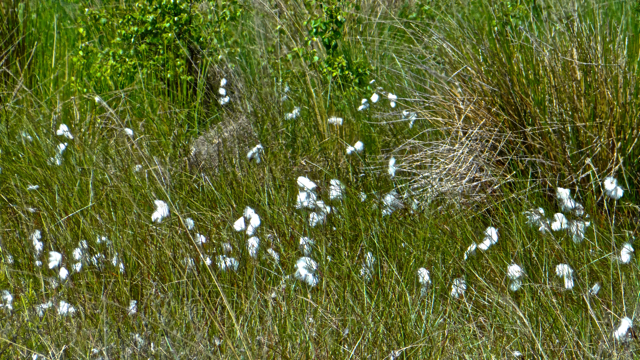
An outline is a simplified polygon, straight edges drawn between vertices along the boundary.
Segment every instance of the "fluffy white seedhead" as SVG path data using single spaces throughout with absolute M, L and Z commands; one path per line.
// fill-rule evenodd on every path
M 49 269 L 52 269 L 59 266 L 62 260 L 62 254 L 58 252 L 53 251 L 49 251 L 49 258 L 48 265 Z
M 601 286 L 599 283 L 595 283 L 592 288 L 589 290 L 588 295 L 593 296 L 597 295 L 601 288 Z
M 309 214 L 309 224 L 312 228 L 325 223 L 326 221 L 326 213 L 322 212 L 313 212 Z
M 137 313 L 137 301 L 135 300 L 131 300 L 129 306 L 127 310 L 127 314 L 130 316 L 131 316 Z
M 126 135 L 130 137 L 134 137 L 134 133 L 132 129 L 128 128 L 124 128 L 124 131 Z
M 388 173 L 391 177 L 395 177 L 396 171 L 397 171 L 397 167 L 395 166 L 396 162 L 396 159 L 393 157 L 391 157 L 389 161 L 388 168 Z
M 314 245 L 315 244 L 313 240 L 308 237 L 301 237 L 299 241 L 299 248 L 305 256 L 309 256 L 310 255 Z
M 195 224 L 194 220 L 190 218 L 186 218 L 185 220 L 185 224 L 188 230 L 192 230 L 194 228 Z
M 316 262 L 312 259 L 308 257 L 302 257 L 297 260 L 296 266 L 296 271 L 294 275 L 297 279 L 306 283 L 312 287 L 316 286 L 319 280 L 316 273 L 318 266 Z
M 229 270 L 236 271 L 238 267 L 239 264 L 237 260 L 233 258 L 229 257 L 225 255 L 219 255 L 217 258 L 217 264 L 220 269 L 220 270 L 225 271 Z
M 330 200 L 340 200 L 343 198 L 344 194 L 345 187 L 340 181 L 336 179 L 332 179 L 330 182 L 330 186 L 329 193 Z
M 353 146 L 348 146 L 347 149 L 347 154 L 349 155 L 357 153 L 361 153 L 364 149 L 364 145 L 361 141 L 357 141 Z
M 566 289 L 572 289 L 574 285 L 573 276 L 573 269 L 567 264 L 560 264 L 556 266 L 556 274 L 558 277 L 562 277 L 564 280 L 564 285 Z
M 258 238 L 254 236 L 254 237 L 249 238 L 247 241 L 247 249 L 249 253 L 249 255 L 253 258 L 257 258 L 257 253 L 259 248 L 260 242 L 259 238 Z
M 590 226 L 590 222 L 588 222 L 577 220 L 573 220 L 575 221 L 571 221 L 569 227 L 569 231 L 572 237 L 572 240 L 577 244 L 582 242 L 583 241 L 586 228 Z
M 461 296 L 463 296 L 467 288 L 466 281 L 462 278 L 458 278 L 453 280 L 451 291 L 451 296 L 456 299 L 457 299 Z
M 624 264 L 628 264 L 631 260 L 632 255 L 634 251 L 634 249 L 630 243 L 625 243 L 622 248 L 620 255 L 620 262 Z
M 605 194 L 609 197 L 614 200 L 618 200 L 622 197 L 624 192 L 622 188 L 618 186 L 617 180 L 615 178 L 611 177 L 606 177 L 603 183 Z
M 426 268 L 419 268 L 417 272 L 419 284 L 423 287 L 427 287 L 431 284 L 430 273 Z
M 379 99 L 379 95 L 377 93 L 373 93 L 371 97 L 370 98 L 371 102 L 376 104 Z
M 207 238 L 204 235 L 197 233 L 195 239 L 194 239 L 197 245 L 202 245 L 207 242 Z
M 260 226 L 261 222 L 260 217 L 256 214 L 255 214 L 250 218 L 249 223 L 248 227 L 247 225 L 246 234 L 249 236 L 253 236 L 257 228 Z
M 554 216 L 554 220 L 551 224 L 551 229 L 554 231 L 558 231 L 567 229 L 569 227 L 569 223 L 567 219 L 564 214 L 560 213 L 556 213 Z
M 387 194 L 383 197 L 382 201 L 383 203 L 383 207 L 382 212 L 383 216 L 389 215 L 398 210 L 403 208 L 404 206 L 403 202 L 399 199 L 396 191 L 392 190 Z
M 246 230 L 246 228 L 244 216 L 236 220 L 233 225 L 235 231 L 239 231 L 238 232 Z
M 305 208 L 310 209 L 315 209 L 315 205 L 317 200 L 317 195 L 312 191 L 300 190 L 297 197 L 296 204 L 296 209 L 301 209 Z
M 571 199 L 571 193 L 570 189 L 562 188 L 563 187 L 558 187 L 556 191 L 556 196 L 559 201 L 561 200 L 563 201 Z
M 494 227 L 489 226 L 485 231 L 484 234 L 485 236 L 483 242 L 478 245 L 479 250 L 485 251 L 493 245 L 495 245 L 498 241 L 498 230 Z
M 66 280 L 68 276 L 69 272 L 68 271 L 65 267 L 61 267 L 59 271 L 59 278 L 62 280 Z
M 628 331 L 632 328 L 632 321 L 629 317 L 624 317 L 621 321 L 620 326 L 615 330 L 613 335 L 616 340 L 621 341 L 626 340 Z
M 260 144 L 258 144 L 247 153 L 247 159 L 250 161 L 255 159 L 256 163 L 260 163 L 261 161 L 261 155 L 263 154 L 264 150 L 263 146 Z
M 368 109 L 369 107 L 368 99 L 362 99 L 361 101 L 361 105 L 359 106 L 357 110 L 360 111 L 362 111 Z
M 230 97 L 228 96 L 227 96 L 220 98 L 219 101 L 221 105 L 225 105 L 230 101 Z
M 155 211 L 152 215 L 152 222 L 156 222 L 159 223 L 165 218 L 170 215 L 169 214 L 169 209 L 168 204 L 161 200 L 155 200 L 154 202 L 156 207 Z
M 222 87 L 226 86 L 227 82 L 227 79 L 226 78 L 222 78 L 220 82 L 220 87 Z
M 524 275 L 524 271 L 523 270 L 519 265 L 515 264 L 512 264 L 508 267 L 507 272 L 507 276 L 512 280 L 518 279 L 522 277 Z
M 233 249 L 231 245 L 227 242 L 223 243 L 222 243 L 221 247 L 224 254 L 228 254 L 228 253 L 232 252 Z
M 82 267 L 82 262 L 78 262 L 72 265 L 72 269 L 77 273 L 81 271 Z
M 47 309 L 53 306 L 53 304 L 50 300 L 49 302 L 38 305 L 35 306 L 36 312 L 40 318 L 41 317 L 42 317 Z
M 227 93 L 226 89 L 221 87 L 222 88 L 219 88 L 218 92 L 220 96 L 226 96 Z
M 280 258 L 278 253 L 272 248 L 269 248 L 267 251 L 268 255 L 272 257 L 276 263 L 278 263 Z
M 71 134 L 67 125 L 65 124 L 61 124 L 56 132 L 57 135 L 66 137 L 70 139 L 72 139 L 74 138 L 72 134 Z
M 13 308 L 12 306 L 13 298 L 12 294 L 8 291 L 3 289 L 1 297 L 2 301 L 2 304 L 0 304 L 0 308 L 4 308 L 10 310 L 14 309 Z
M 41 238 L 41 234 L 40 230 L 35 230 L 30 237 L 30 239 L 32 242 L 37 257 L 42 251 L 43 249 L 43 242 L 39 241 Z
M 331 117 L 328 119 L 328 123 L 332 125 L 341 126 L 343 123 L 343 118 L 339 117 Z
M 583 209 L 582 205 L 578 203 L 571 197 L 571 193 L 570 189 L 566 189 L 564 188 L 558 187 L 556 192 L 556 196 L 559 204 L 561 208 L 561 211 L 565 212 L 567 211 L 574 210 L 576 213 L 576 215 L 582 215 L 584 209 Z
M 389 92 L 387 96 L 390 102 L 390 106 L 393 108 L 395 108 L 397 99 L 397 96 L 394 94 L 390 93 Z
M 72 255 L 74 259 L 74 260 L 78 261 L 82 260 L 83 256 L 83 253 L 81 248 L 77 248 L 73 251 Z
M 71 315 L 76 312 L 76 310 L 73 306 L 68 303 L 64 301 L 60 301 L 59 303 L 58 310 L 58 315 L 62 316 Z
M 411 112 L 407 110 L 403 110 L 402 115 L 402 119 L 410 121 L 409 127 L 412 128 L 416 119 L 417 119 L 417 115 L 415 112 Z
M 309 191 L 314 192 L 317 187 L 317 185 L 312 181 L 306 177 L 302 176 L 301 176 L 297 178 L 297 183 L 298 187 L 305 191 Z
M 464 259 L 465 261 L 471 256 L 475 255 L 478 245 L 476 243 L 472 243 L 467 249 L 464 254 Z

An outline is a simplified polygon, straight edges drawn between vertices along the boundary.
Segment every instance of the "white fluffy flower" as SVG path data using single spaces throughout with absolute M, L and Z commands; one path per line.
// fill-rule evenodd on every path
M 296 209 L 301 209 L 305 208 L 310 209 L 315 209 L 315 205 L 317 200 L 317 196 L 314 191 L 310 191 L 300 190 L 297 197 L 296 204 Z
M 622 248 L 620 255 L 620 262 L 624 264 L 628 264 L 631 260 L 632 255 L 634 251 L 633 246 L 629 243 L 625 243 Z
M 60 301 L 59 303 L 58 310 L 58 315 L 64 316 L 73 314 L 76 310 L 73 306 L 68 303 L 64 301 Z
M 562 277 L 564 281 L 564 285 L 566 289 L 572 289 L 574 285 L 573 276 L 573 269 L 567 264 L 560 264 L 556 266 L 556 274 L 558 277 Z
M 417 118 L 417 114 L 415 112 L 411 112 L 406 110 L 403 110 L 402 115 L 403 120 L 410 120 L 409 127 L 412 128 Z
M 372 103 L 376 103 L 379 99 L 379 95 L 377 93 L 373 93 L 371 97 L 371 99 L 370 97 Z
M 72 265 L 72 269 L 77 273 L 81 271 L 82 267 L 82 262 L 78 262 Z
M 220 87 L 222 87 L 226 86 L 227 82 L 227 79 L 226 78 L 222 78 L 220 82 Z
M 461 296 L 463 296 L 467 288 L 466 281 L 462 278 L 456 278 L 458 279 L 454 279 L 451 289 L 451 293 L 450 294 L 453 298 L 457 299 Z
M 615 331 L 613 335 L 617 341 L 626 340 L 626 336 L 629 330 L 632 326 L 632 321 L 629 317 L 624 317 L 621 321 L 620 325 Z
M 72 255 L 74 259 L 78 261 L 82 259 L 83 255 L 82 250 L 81 248 L 77 248 L 73 251 Z
M 9 291 L 3 289 L 1 299 L 2 297 L 3 304 L 0 304 L 0 308 L 5 308 L 9 310 L 11 310 L 13 309 L 12 305 L 13 299 L 13 297 Z
M 390 106 L 393 108 L 395 108 L 397 99 L 397 96 L 394 94 L 390 93 L 389 92 L 387 96 L 390 102 Z
M 226 242 L 222 244 L 221 245 L 223 253 L 227 254 L 233 251 L 232 245 L 227 242 Z
M 356 153 L 361 153 L 364 149 L 364 145 L 361 141 L 357 141 L 353 146 L 348 146 L 346 151 L 348 156 Z
M 50 300 L 49 302 L 38 305 L 35 306 L 36 312 L 40 318 L 41 317 L 44 315 L 45 310 L 46 310 L 54 305 L 52 303 Z
M 42 252 L 43 248 L 43 242 L 39 241 L 41 238 L 41 234 L 40 230 L 35 230 L 30 237 L 31 240 L 35 250 L 37 256 Z
M 261 222 L 259 215 L 257 213 L 253 212 L 249 217 L 249 223 L 246 230 L 246 234 L 249 236 L 253 236 L 257 228 L 260 226 Z
M 397 171 L 397 167 L 395 166 L 396 162 L 396 159 L 393 157 L 391 157 L 389 161 L 388 168 L 388 173 L 391 177 L 395 177 L 396 171 Z
M 317 184 L 312 181 L 306 177 L 302 176 L 301 176 L 297 178 L 297 184 L 302 190 L 309 191 L 315 191 Z
M 169 216 L 169 208 L 166 202 L 165 202 L 161 200 L 155 200 L 154 203 L 156 207 L 155 211 L 152 215 L 152 222 L 155 222 L 160 223 L 165 217 Z
M 285 115 L 285 120 L 292 120 L 297 118 L 300 114 L 300 109 L 299 107 L 295 107 L 292 111 L 293 112 L 287 113 Z
M 464 259 L 465 261 L 471 256 L 475 255 L 478 245 L 476 243 L 472 243 L 467 249 L 464 254 Z
M 135 300 L 131 300 L 128 307 L 127 312 L 128 315 L 131 316 L 137 313 L 137 301 Z
M 486 251 L 490 247 L 498 242 L 498 230 L 494 227 L 491 227 L 491 226 L 486 229 L 484 233 L 485 237 L 482 243 L 478 245 L 478 248 L 483 251 Z
M 241 217 L 237 220 L 234 222 L 233 226 L 236 231 L 241 232 L 239 231 L 244 231 L 246 228 L 244 216 L 242 217 Z
M 527 218 L 527 224 L 531 225 L 531 226 L 536 228 L 543 233 L 549 232 L 549 226 L 548 222 L 544 217 L 545 213 L 543 208 L 539 207 L 539 208 L 523 212 L 523 213 Z
M 582 205 L 578 203 L 571 197 L 571 193 L 570 189 L 566 189 L 564 188 L 558 187 L 556 191 L 556 196 L 559 204 L 561 208 L 561 211 L 565 212 L 573 209 L 576 215 L 582 215 L 584 209 Z
M 69 272 L 68 271 L 65 267 L 61 267 L 59 271 L 59 277 L 61 280 L 65 280 L 68 276 Z
M 515 264 L 511 264 L 508 268 L 507 271 L 507 275 L 511 281 L 510 288 L 510 290 L 515 292 L 516 291 L 520 288 L 522 284 L 521 279 L 522 276 L 524 276 L 524 272 L 523 270 L 519 265 Z
M 48 264 L 49 269 L 52 269 L 60 265 L 60 264 L 62 260 L 62 254 L 58 252 L 54 251 L 50 251 L 49 253 L 49 257 Z
M 586 228 L 590 226 L 590 222 L 586 222 L 577 220 L 573 221 L 571 221 L 569 227 L 569 231 L 572 237 L 572 239 L 575 243 L 579 243 L 583 241 Z
M 367 99 L 362 99 L 361 101 L 361 105 L 359 106 L 357 110 L 360 111 L 361 111 L 365 110 L 369 108 L 369 104 Z
M 620 187 L 619 187 L 616 179 L 612 177 L 606 177 L 603 183 L 605 194 L 609 197 L 614 200 L 618 200 L 619 199 L 623 196 L 624 190 Z
M 341 126 L 343 123 L 343 119 L 340 117 L 331 117 L 328 119 L 328 123 L 332 125 Z
M 27 188 L 28 191 L 36 190 L 39 189 L 39 185 L 29 185 Z
M 267 251 L 268 254 L 273 258 L 276 263 L 278 263 L 280 258 L 278 253 L 272 248 L 269 248 Z
M 344 194 L 345 187 L 340 181 L 336 179 L 332 179 L 330 182 L 330 186 L 329 193 L 330 200 L 340 200 L 343 198 Z
M 221 96 L 226 96 L 227 92 L 225 88 L 221 87 L 220 89 L 219 87 L 218 94 Z
M 322 212 L 313 212 L 309 214 L 309 225 L 312 227 L 316 227 L 317 225 L 321 225 L 325 223 L 326 219 L 326 213 Z
M 258 144 L 247 153 L 247 159 L 250 161 L 255 159 L 256 163 L 260 163 L 261 161 L 261 156 L 264 150 L 263 146 L 260 144 Z
M 373 274 L 373 267 L 375 263 L 376 259 L 375 258 L 371 252 L 368 252 L 365 257 L 365 259 L 362 267 L 360 271 L 360 275 L 364 280 L 366 282 L 370 280 Z
M 231 270 L 236 271 L 238 267 L 239 264 L 237 260 L 233 258 L 229 257 L 225 255 L 219 255 L 217 258 L 217 264 L 219 268 L 223 271 Z
M 59 128 L 56 132 L 57 135 L 66 137 L 70 139 L 72 139 L 74 138 L 72 134 L 71 134 L 67 125 L 65 124 L 60 124 Z
M 297 260 L 296 267 L 296 271 L 294 275 L 297 279 L 306 283 L 310 286 L 313 287 L 318 284 L 319 280 L 316 274 L 318 267 L 317 263 L 312 259 L 308 257 L 302 257 Z
M 129 136 L 129 137 L 133 137 L 134 135 L 134 133 L 132 129 L 128 128 L 124 128 L 124 130 L 125 134 Z
M 190 218 L 186 218 L 184 222 L 188 230 L 192 230 L 194 228 L 195 224 L 194 220 Z
M 258 237 L 253 236 L 247 240 L 247 247 L 249 254 L 252 258 L 257 258 L 257 254 L 259 247 L 260 241 Z
M 420 268 L 417 270 L 418 280 L 419 282 L 422 287 L 427 287 L 431 285 L 430 272 L 425 268 Z
M 197 235 L 196 233 L 195 241 L 197 245 L 202 245 L 207 242 L 207 238 L 203 235 L 198 233 Z
M 599 283 L 595 283 L 592 288 L 589 290 L 588 295 L 593 296 L 597 295 L 601 288 L 600 284 Z
M 310 255 L 314 245 L 315 244 L 313 240 L 308 237 L 301 237 L 299 241 L 299 247 L 302 252 L 305 256 L 309 256 Z
M 219 99 L 219 103 L 222 105 L 226 105 L 230 100 L 230 97 L 228 96 L 224 96 L 226 97 L 223 97 Z
M 390 215 L 395 211 L 400 209 L 404 207 L 404 205 L 400 199 L 399 201 L 396 191 L 392 189 L 392 191 L 385 195 L 383 199 L 383 207 L 382 212 L 383 216 Z
M 556 213 L 554 216 L 554 220 L 551 224 L 551 229 L 554 231 L 558 231 L 567 229 L 569 227 L 569 223 L 567 219 L 564 214 L 560 213 Z

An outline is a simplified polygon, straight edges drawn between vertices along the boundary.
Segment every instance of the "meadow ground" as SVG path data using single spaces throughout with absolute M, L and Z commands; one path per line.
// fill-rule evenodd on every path
M 638 188 L 640 171 L 638 77 L 640 8 L 633 2 L 595 1 L 323 1 L 54 1 L 0 0 L 0 62 L 0 358 L 56 359 L 215 358 L 452 358 L 485 359 L 635 358 L 640 284 L 634 240 L 640 223 Z

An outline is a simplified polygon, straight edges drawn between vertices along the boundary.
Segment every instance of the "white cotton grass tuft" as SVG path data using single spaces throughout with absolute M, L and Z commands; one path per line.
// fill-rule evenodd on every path
M 158 223 L 162 222 L 163 219 L 169 216 L 169 208 L 166 202 L 165 202 L 161 200 L 155 200 L 154 203 L 156 207 L 155 211 L 152 215 L 152 222 L 156 222 Z
M 467 287 L 465 280 L 462 278 L 457 278 L 453 281 L 450 294 L 454 299 L 458 299 L 461 295 L 462 297 L 466 291 Z
M 344 196 L 345 186 L 337 179 L 332 179 L 330 182 L 329 194 L 330 200 L 342 200 Z
M 69 138 L 67 139 L 72 139 L 74 138 L 70 131 L 69 130 L 68 126 L 65 124 L 61 124 L 56 132 L 56 134 L 59 136 L 63 136 Z
M 352 146 L 349 145 L 346 150 L 348 156 L 349 155 L 355 154 L 357 153 L 361 153 L 364 149 L 364 144 L 361 142 L 363 141 L 358 141 Z
M 577 216 L 583 216 L 584 209 L 582 205 L 577 202 L 571 197 L 571 193 L 570 189 L 563 188 L 559 186 L 556 190 L 556 197 L 559 204 L 562 212 L 573 210 Z
M 245 219 L 243 215 L 242 217 L 235 221 L 233 225 L 234 229 L 235 230 L 239 232 L 241 231 L 245 231 L 246 229 Z
M 279 263 L 280 256 L 279 255 L 273 248 L 269 248 L 268 250 L 267 248 L 267 254 L 274 260 L 276 264 Z
M 220 82 L 220 87 L 222 87 L 226 86 L 227 82 L 227 79 L 226 78 L 222 78 Z
M 491 246 L 496 244 L 498 241 L 498 230 L 494 227 L 489 226 L 485 231 L 484 234 L 485 236 L 483 242 L 478 245 L 478 248 L 483 251 L 484 251 L 488 250 Z
M 41 232 L 40 230 L 36 230 L 31 234 L 30 239 L 32 242 L 37 257 L 42 251 L 44 246 L 43 242 L 40 241 L 41 237 Z
M 136 314 L 137 312 L 137 301 L 135 300 L 130 300 L 129 306 L 127 310 L 127 315 L 131 316 Z
M 191 218 L 186 218 L 184 222 L 185 222 L 185 227 L 186 225 L 187 230 L 193 230 L 195 226 L 195 223 L 193 219 Z
M 595 283 L 588 292 L 588 295 L 591 296 L 596 296 L 599 292 L 601 288 L 601 287 L 600 283 Z
M 371 102 L 376 104 L 379 99 L 379 95 L 377 93 L 373 93 L 371 97 L 370 98 Z
M 222 252 L 225 254 L 227 254 L 233 251 L 233 248 L 230 243 L 226 242 L 221 244 Z
M 62 163 L 62 156 L 67 147 L 67 143 L 59 143 L 57 147 L 57 151 L 56 155 L 52 158 L 49 159 L 48 163 L 51 165 L 55 165 L 60 166 Z
M 422 267 L 417 270 L 418 281 L 420 285 L 421 289 L 421 296 L 426 296 L 428 292 L 429 288 L 431 284 L 430 273 L 427 269 Z
M 62 260 L 62 254 L 58 252 L 54 251 L 50 251 L 49 254 L 48 265 L 49 269 L 52 269 L 59 266 Z
M 627 339 L 627 334 L 632 327 L 633 324 L 631 319 L 627 317 L 625 317 L 621 319 L 621 321 L 620 326 L 614 331 L 613 335 L 615 339 L 619 341 L 623 341 Z
M 622 264 L 626 264 L 630 263 L 632 255 L 633 255 L 634 249 L 630 243 L 625 243 L 622 248 L 619 259 Z
M 249 255 L 253 258 L 257 258 L 258 248 L 259 250 L 260 241 L 258 237 L 253 236 L 247 240 L 247 248 Z
M 203 235 L 198 233 L 194 239 L 196 244 L 201 246 L 202 245 L 207 242 L 207 238 Z
M 472 243 L 467 249 L 464 254 L 464 259 L 465 261 L 469 259 L 468 258 L 474 255 L 475 255 L 478 246 L 476 243 Z
M 293 120 L 299 117 L 300 113 L 300 107 L 293 107 L 295 108 L 291 111 L 293 112 L 287 113 L 285 115 L 285 120 Z
M 49 301 L 48 302 L 38 305 L 35 306 L 35 309 L 38 316 L 41 317 L 43 316 L 45 311 L 53 306 L 53 302 Z
M 13 300 L 13 297 L 11 293 L 7 290 L 3 290 L 2 293 L 1 298 L 3 303 L 1 305 L 0 303 L 0 308 L 4 308 L 9 310 L 13 310 L 12 304 Z
M 30 185 L 27 187 L 27 191 L 31 191 L 39 189 L 39 185 Z
M 372 278 L 374 270 L 373 267 L 376 261 L 376 260 L 372 253 L 371 252 L 367 252 L 362 267 L 360 271 L 360 276 L 365 280 L 363 281 L 367 282 Z
M 574 285 L 573 274 L 573 269 L 567 264 L 560 264 L 556 266 L 556 274 L 558 277 L 562 277 L 564 281 L 564 285 L 565 289 L 570 290 L 572 289 Z
M 68 270 L 64 267 L 61 267 L 59 271 L 59 278 L 62 280 L 66 280 L 69 274 Z
M 385 216 L 390 215 L 397 210 L 402 209 L 404 206 L 403 202 L 399 199 L 396 191 L 393 190 L 386 194 L 382 200 L 383 204 L 382 214 Z
M 325 223 L 326 221 L 326 213 L 322 212 L 313 212 L 309 214 L 309 224 L 312 228 Z
M 82 267 L 82 262 L 77 262 L 72 265 L 72 269 L 77 273 L 81 271 Z
M 263 146 L 260 144 L 258 144 L 250 150 L 247 154 L 247 159 L 250 161 L 254 159 L 256 163 L 260 163 L 261 161 L 261 155 L 263 154 L 264 150 Z
M 560 213 L 556 213 L 554 216 L 553 222 L 551 224 L 551 228 L 552 230 L 558 232 L 556 231 L 564 230 L 569 228 L 569 223 L 567 219 L 564 214 Z
M 343 118 L 333 116 L 335 117 L 331 117 L 327 120 L 329 124 L 337 126 L 339 126 L 343 125 Z
M 126 135 L 133 138 L 134 137 L 134 133 L 132 129 L 128 128 L 124 128 L 124 131 Z
M 539 207 L 539 208 L 523 212 L 527 219 L 527 224 L 533 227 L 538 229 L 542 234 L 546 233 L 550 231 L 550 226 L 545 216 L 545 212 L 543 208 Z
M 407 110 L 403 110 L 402 114 L 402 118 L 403 120 L 407 120 L 411 123 L 409 123 L 409 128 L 412 128 L 417 118 L 417 114 L 414 112 L 409 111 Z
M 392 156 L 389 161 L 388 166 L 388 173 L 391 177 L 395 177 L 397 169 L 396 165 L 395 167 L 396 161 L 395 157 Z
M 573 242 L 577 244 L 581 243 L 584 239 L 586 228 L 590 226 L 590 222 L 588 222 L 577 220 L 575 220 L 570 222 L 568 230 L 572 237 Z
M 317 188 L 317 184 L 306 177 L 302 176 L 301 176 L 297 178 L 297 184 L 302 190 L 309 191 L 313 191 Z
M 524 271 L 519 265 L 515 264 L 511 264 L 507 270 L 507 276 L 511 281 L 509 288 L 511 291 L 515 292 L 520 289 L 522 285 L 522 281 L 521 279 L 524 275 Z
M 251 209 L 251 211 L 247 216 L 247 212 L 245 210 L 245 218 L 247 218 L 248 216 L 249 224 L 247 225 L 246 234 L 249 236 L 253 236 L 257 228 L 260 226 L 261 222 L 259 215 L 256 213 L 250 208 L 247 209 Z
M 305 208 L 310 209 L 315 209 L 317 199 L 317 195 L 312 191 L 300 190 L 297 197 L 296 205 L 296 209 L 301 209 Z
M 221 105 L 225 105 L 230 102 L 230 97 L 228 96 L 226 96 L 219 99 L 220 106 Z
M 308 237 L 301 237 L 299 241 L 299 247 L 300 251 L 305 255 L 303 256 L 308 256 L 311 254 L 313 247 L 315 243 L 313 240 Z
M 313 287 L 317 285 L 319 281 L 316 272 L 318 268 L 318 264 L 314 260 L 310 258 L 305 256 L 298 259 L 296 263 L 296 271 L 294 275 L 296 279 L 304 282 L 311 287 Z
M 368 109 L 370 105 L 369 106 L 368 99 L 363 99 L 361 100 L 361 104 L 358 108 L 357 111 L 362 111 Z
M 225 88 L 221 87 L 220 89 L 219 87 L 218 94 L 221 96 L 226 96 L 227 94 L 227 92 Z
M 234 271 L 238 270 L 237 269 L 239 264 L 237 260 L 231 257 L 229 257 L 225 255 L 219 255 L 217 258 L 217 264 L 220 269 L 220 270 L 225 271 L 229 270 Z
M 390 93 L 389 92 L 387 96 L 389 100 L 391 108 L 395 108 L 397 99 L 397 96 L 394 94 Z
M 58 315 L 62 316 L 71 315 L 76 312 L 76 309 L 70 304 L 64 301 L 60 301 L 58 307 Z
M 616 179 L 612 177 L 606 177 L 603 183 L 604 190 L 606 195 L 610 198 L 614 200 L 619 200 L 623 195 L 624 194 L 624 190 L 619 186 Z

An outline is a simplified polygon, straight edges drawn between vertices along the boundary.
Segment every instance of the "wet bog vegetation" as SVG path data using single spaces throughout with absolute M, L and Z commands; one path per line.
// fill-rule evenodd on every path
M 59 1 L 0 0 L 0 229 L 0 357 L 37 359 L 292 358 L 520 358 L 635 358 L 640 291 L 635 241 L 640 223 L 638 187 L 640 177 L 639 118 L 640 7 L 635 2 L 494 0 L 408 1 L 219 0 Z

